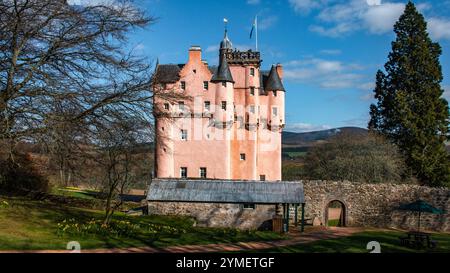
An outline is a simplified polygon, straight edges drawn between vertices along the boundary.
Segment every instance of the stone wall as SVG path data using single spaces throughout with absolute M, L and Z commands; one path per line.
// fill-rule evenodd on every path
M 240 204 L 221 204 L 199 203 L 164 202 L 163 202 L 148 202 L 148 210 L 149 214 L 174 215 L 191 216 L 195 218 L 198 226 L 221 227 L 233 227 L 241 229 L 271 229 L 271 221 L 275 213 L 275 205 L 256 205 L 255 209 L 246 209 Z
M 315 225 L 326 225 L 328 217 L 327 208 L 331 201 L 337 200 L 344 204 L 345 226 L 393 227 L 405 229 L 417 228 L 418 213 L 395 210 L 400 204 L 413 202 L 421 199 L 446 212 L 446 214 L 438 215 L 423 213 L 421 219 L 421 227 L 426 230 L 445 231 L 450 232 L 450 190 L 446 188 L 431 188 L 422 186 L 406 184 L 374 184 L 358 183 L 343 181 L 339 182 L 325 181 L 303 181 L 305 196 L 305 218 L 312 220 Z M 242 229 L 255 229 L 271 227 L 270 221 L 275 214 L 275 205 L 256 205 L 255 209 L 244 209 L 242 205 L 238 204 L 181 203 L 173 202 L 150 202 L 148 206 L 150 214 L 179 215 L 191 216 L 197 219 L 198 225 L 216 227 L 234 227 Z M 289 216 L 294 217 L 293 205 Z M 299 218 L 301 212 L 299 207 Z
M 327 206 L 332 200 L 337 200 L 343 203 L 345 207 L 345 218 L 347 226 L 395 227 L 399 228 L 408 229 L 417 227 L 417 221 L 418 217 L 417 213 L 401 211 L 395 209 L 401 204 L 415 201 L 421 199 L 446 212 L 444 215 L 435 215 L 427 213 L 423 213 L 421 217 L 421 226 L 423 229 L 440 231 L 450 231 L 450 219 L 449 215 L 450 209 L 450 190 L 447 188 L 431 188 L 422 186 L 405 184 L 377 184 L 355 183 L 345 181 L 341 182 L 321 181 L 303 181 L 304 187 L 306 204 L 305 211 L 305 217 L 312 219 L 317 224 L 325 225 L 327 217 Z

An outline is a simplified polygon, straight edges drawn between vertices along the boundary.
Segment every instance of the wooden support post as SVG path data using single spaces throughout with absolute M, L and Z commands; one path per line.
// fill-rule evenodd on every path
M 295 221 L 294 224 L 297 228 L 298 224 L 298 204 L 295 204 L 294 207 L 295 208 L 294 221 Z
M 302 203 L 301 205 L 302 209 L 301 216 L 301 232 L 304 232 L 305 220 L 304 214 L 305 212 L 305 203 Z
M 289 214 L 290 210 L 289 208 L 289 204 L 287 204 L 287 215 L 286 219 L 287 217 L 286 222 L 286 231 L 289 231 L 289 222 L 290 218 Z

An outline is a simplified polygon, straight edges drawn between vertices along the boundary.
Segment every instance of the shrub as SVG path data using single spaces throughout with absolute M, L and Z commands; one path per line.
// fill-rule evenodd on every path
M 42 175 L 38 171 L 33 165 L 29 157 L 22 155 L 17 155 L 13 163 L 11 160 L 5 160 L 0 158 L 0 189 L 7 192 L 20 193 L 26 193 L 30 191 L 41 192 L 47 192 L 49 188 L 49 184 L 47 179 Z
M 406 176 L 404 160 L 396 146 L 387 141 L 381 136 L 373 134 L 347 134 L 343 133 L 331 138 L 329 142 L 311 148 L 307 156 L 305 168 L 309 179 L 332 180 L 348 180 L 358 182 L 394 182 L 405 181 Z
M 9 203 L 7 201 L 3 200 L 1 200 L 0 203 L 0 208 L 8 208 L 9 207 Z

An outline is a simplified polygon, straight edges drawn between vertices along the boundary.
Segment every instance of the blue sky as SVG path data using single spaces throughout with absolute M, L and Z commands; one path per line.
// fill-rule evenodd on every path
M 137 2 L 150 14 L 158 18 L 157 22 L 146 29 L 135 32 L 131 36 L 130 42 L 135 49 L 153 60 L 159 59 L 160 63 L 184 63 L 187 59 L 187 50 L 192 45 L 200 45 L 203 50 L 203 58 L 208 60 L 211 64 L 217 63 L 218 45 L 223 36 L 223 17 L 228 19 L 229 36 L 234 46 L 243 49 L 254 48 L 255 41 L 248 38 L 254 16 L 258 13 L 259 29 L 259 49 L 262 55 L 264 69 L 268 69 L 272 63 L 284 64 L 284 83 L 286 90 L 286 112 L 287 130 L 300 132 L 345 126 L 367 127 L 368 111 L 372 98 L 372 91 L 376 71 L 384 65 L 394 36 L 392 26 L 402 12 L 407 1 L 353 0 L 246 0 L 210 1 L 142 0 Z M 441 59 L 444 76 L 443 88 L 447 91 L 444 96 L 450 100 L 450 0 L 439 1 L 429 0 L 427 1 L 414 1 L 429 23 L 429 31 L 433 40 L 438 41 L 444 50 Z

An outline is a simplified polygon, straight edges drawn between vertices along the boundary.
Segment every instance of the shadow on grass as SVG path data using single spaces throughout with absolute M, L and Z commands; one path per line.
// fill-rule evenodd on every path
M 47 201 L 38 201 L 15 197 L 16 198 L 6 198 L 10 204 L 9 207 L 0 209 L 0 227 L 0 249 L 22 250 L 31 249 L 65 249 L 68 241 L 78 241 L 83 249 L 100 248 L 119 248 L 149 246 L 159 248 L 175 245 L 225 243 L 243 241 L 258 241 L 284 239 L 279 234 L 259 231 L 248 232 L 229 229 L 193 227 L 194 222 L 192 218 L 173 216 L 130 216 L 119 212 L 114 215 L 113 220 L 125 220 L 142 227 L 134 235 L 122 236 L 95 234 L 73 235 L 66 234 L 57 236 L 57 224 L 65 220 L 73 219 L 78 223 L 85 223 L 92 219 L 103 220 L 103 212 L 92 210 L 72 207 Z M 185 230 L 185 233 L 160 231 L 157 235 L 146 230 L 145 226 L 150 224 L 168 226 L 180 230 Z

